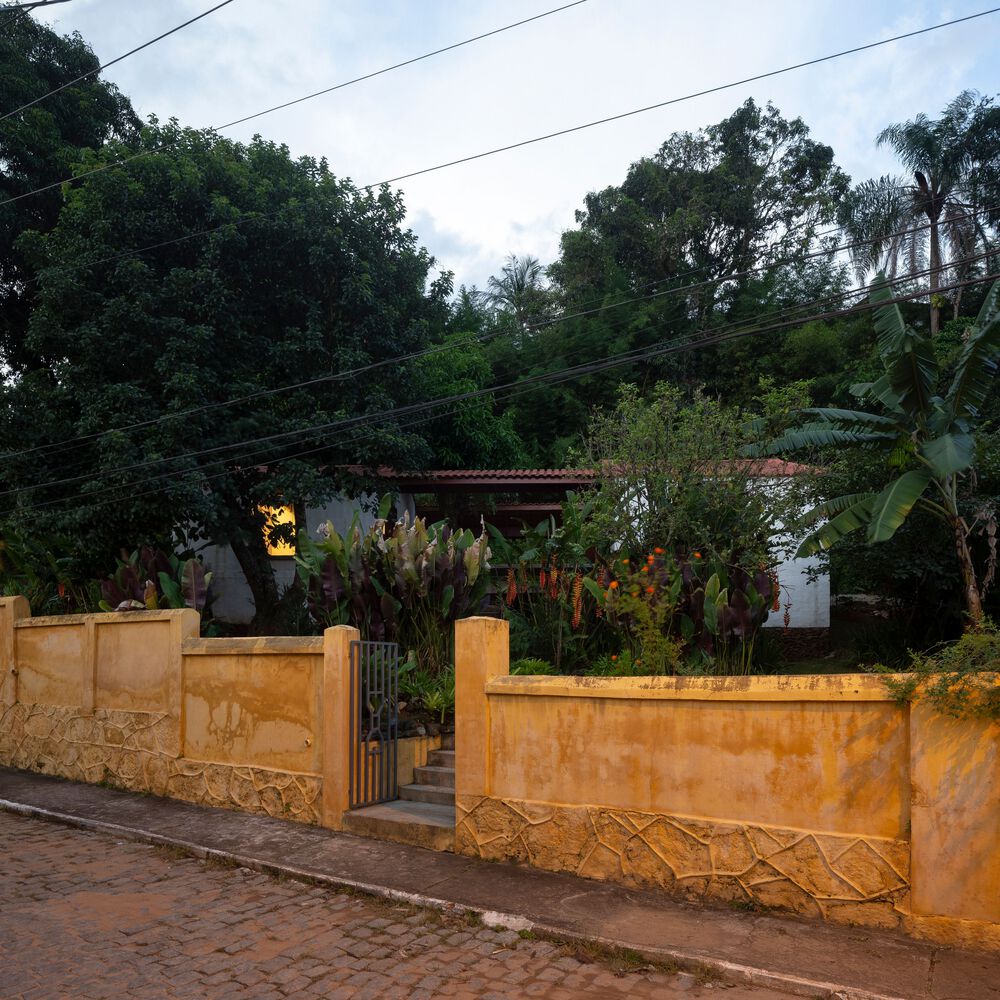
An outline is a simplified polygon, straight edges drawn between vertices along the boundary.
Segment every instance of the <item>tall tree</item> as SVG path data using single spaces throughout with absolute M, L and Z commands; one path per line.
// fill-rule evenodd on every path
M 975 272 L 977 266 L 969 260 L 979 247 L 988 247 L 994 235 L 991 229 L 1000 215 L 999 207 L 987 203 L 987 198 L 1000 196 L 1000 189 L 990 187 L 1000 161 L 1000 110 L 991 99 L 966 89 L 950 102 L 936 121 L 922 114 L 904 122 L 890 125 L 879 133 L 875 144 L 892 148 L 907 173 L 906 177 L 886 176 L 860 183 L 841 205 L 841 219 L 853 242 L 863 241 L 851 251 L 857 272 L 862 279 L 879 266 L 893 279 L 928 270 L 927 281 L 930 291 L 930 328 L 933 336 L 940 331 L 942 267 L 950 265 L 960 279 Z M 954 317 L 959 315 L 961 290 L 953 298 Z
M 0 121 L 0 203 L 0 248 L 0 363 L 16 369 L 28 362 L 23 352 L 33 289 L 29 283 L 34 274 L 15 244 L 25 230 L 48 231 L 56 223 L 64 198 L 59 186 L 30 197 L 19 197 L 69 176 L 80 161 L 83 149 L 98 149 L 111 139 L 128 140 L 137 134 L 139 123 L 128 100 L 111 84 L 96 77 L 99 60 L 78 33 L 63 37 L 21 11 L 0 6 L 0 111 L 6 113 L 86 74 L 86 78 L 32 107 Z
M 19 490 L 6 516 L 17 524 L 74 533 L 96 556 L 180 529 L 188 540 L 206 539 L 231 544 L 254 595 L 257 629 L 281 628 L 285 609 L 264 547 L 261 506 L 290 501 L 317 506 L 349 483 L 323 469 L 355 464 L 419 468 L 435 460 L 433 438 L 402 421 L 374 421 L 317 432 L 311 429 L 432 397 L 442 380 L 440 366 L 391 365 L 287 392 L 270 391 L 422 349 L 444 329 L 451 278 L 429 280 L 432 260 L 403 226 L 404 210 L 398 193 L 360 191 L 312 158 L 292 159 L 286 148 L 258 139 L 245 146 L 205 132 L 151 124 L 134 145 L 110 145 L 90 159 L 95 166 L 130 152 L 169 148 L 91 177 L 70 193 L 56 225 L 46 233 L 25 233 L 16 244 L 37 277 L 36 301 L 21 355 L 30 358 L 0 395 L 0 446 L 7 454 L 0 475 L 4 490 Z M 264 395 L 235 407 L 217 404 L 256 393 Z M 294 430 L 303 432 L 270 442 L 242 443 Z M 65 439 L 91 435 L 71 448 L 59 447 Z M 150 244 L 157 249 L 126 255 Z

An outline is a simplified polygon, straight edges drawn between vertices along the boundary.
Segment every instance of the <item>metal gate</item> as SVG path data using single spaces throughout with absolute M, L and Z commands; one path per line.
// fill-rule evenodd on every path
M 350 646 L 350 728 L 349 789 L 351 809 L 397 799 L 398 683 L 399 651 L 396 643 L 353 641 Z

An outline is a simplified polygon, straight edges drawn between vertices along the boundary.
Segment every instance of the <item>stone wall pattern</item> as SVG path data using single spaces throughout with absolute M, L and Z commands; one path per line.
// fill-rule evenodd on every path
M 457 802 L 456 852 L 485 860 L 518 862 L 549 870 L 571 872 L 579 876 L 619 882 L 640 888 L 665 890 L 674 896 L 694 900 L 712 900 L 751 907 L 779 908 L 807 916 L 892 929 L 900 927 L 909 909 L 909 842 L 901 840 L 818 833 L 598 807 L 568 806 L 518 800 L 460 796 Z
M 73 707 L 16 703 L 0 707 L 0 764 L 92 783 L 103 783 L 124 789 L 183 799 L 196 803 L 318 824 L 320 820 L 322 778 L 316 775 L 193 760 L 181 757 L 178 722 L 166 713 L 96 709 L 91 712 Z

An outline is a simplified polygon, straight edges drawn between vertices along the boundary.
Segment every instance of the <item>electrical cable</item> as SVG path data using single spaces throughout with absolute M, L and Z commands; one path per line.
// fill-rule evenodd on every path
M 223 0 L 215 6 L 104 64 L 97 67 L 24 104 L 17 108 L 0 115 L 0 123 L 5 120 L 36 105 L 58 93 L 100 72 L 149 47 L 167 37 L 198 21 L 219 9 L 233 2 L 233 0 Z M 58 182 L 37 190 L 46 190 L 63 182 Z M 26 193 L 1 204 L 18 200 L 22 197 L 27 197 Z
M 768 326 L 724 333 L 714 338 L 681 342 L 673 341 L 655 348 L 645 350 L 643 358 L 635 357 L 632 352 L 598 362 L 588 363 L 541 377 L 551 386 L 585 375 L 631 363 L 649 357 L 701 349 L 744 337 L 786 328 L 816 319 L 829 319 L 857 313 L 889 304 L 904 302 L 928 294 L 928 289 L 918 292 L 896 297 L 876 305 L 865 303 L 841 310 L 834 310 L 803 319 L 799 318 Z M 161 473 L 149 479 L 161 479 L 173 477 L 178 479 L 202 477 L 203 481 L 234 474 L 232 469 L 215 474 L 202 476 L 202 469 L 187 473 L 173 472 Z M 269 470 L 272 466 L 330 448 L 329 443 L 285 456 L 279 455 L 264 463 Z M 61 503 L 78 500 L 80 496 L 71 496 L 19 508 L 18 513 L 29 513 Z M 985 277 L 943 286 L 940 290 L 945 291 L 968 287 L 998 278 L 1000 274 L 992 274 Z M 143 482 L 106 487 L 81 496 L 106 493 L 136 486 Z M 506 387 L 494 387 L 469 394 L 464 398 L 477 397 L 495 393 Z M 534 384 L 528 386 L 521 382 L 511 384 L 518 392 L 510 395 L 520 395 L 535 388 Z M 128 500 L 160 493 L 162 488 L 139 494 L 127 493 Z M 87 506 L 103 506 L 109 503 L 120 503 L 126 497 L 118 497 L 111 500 L 95 502 Z M 451 400 L 440 400 L 420 405 L 424 410 Z M 429 420 L 442 418 L 445 413 L 425 418 Z
M 37 453 L 51 453 L 67 449 L 71 446 L 110 435 L 153 426 L 170 420 L 185 419 L 210 411 L 320 384 L 347 380 L 391 364 L 397 364 L 430 356 L 462 346 L 451 343 L 437 345 L 404 355 L 395 356 L 366 365 L 288 385 L 271 388 L 231 399 L 208 404 L 97 432 L 1 455 L 0 460 L 7 460 Z M 718 284 L 789 263 L 798 263 L 817 257 L 829 255 L 878 241 L 869 238 L 834 249 L 815 251 L 803 256 L 790 257 L 724 276 L 615 303 L 596 309 L 571 314 L 543 323 L 527 325 L 529 330 L 544 328 L 553 324 L 625 305 L 673 295 L 679 295 L 710 284 Z M 928 223 L 889 234 L 890 238 L 908 235 L 930 228 Z M 484 344 L 503 332 L 497 330 L 481 337 L 471 338 L 470 343 Z M 989 205 L 979 211 L 990 211 Z M 978 213 L 969 213 L 970 218 Z M 953 262 L 948 267 L 958 266 Z
M 256 438 L 236 443 L 89 473 L 84 475 L 0 492 L 0 497 L 32 490 L 67 485 L 93 478 L 98 475 L 120 474 L 171 462 L 203 457 L 247 446 L 362 425 L 367 426 L 376 421 L 411 415 L 433 406 L 467 401 L 502 391 L 588 374 L 650 358 L 676 352 L 676 340 L 667 344 L 635 349 L 604 359 L 588 362 L 550 373 L 544 373 L 503 385 L 474 390 L 433 401 L 392 408 L 375 414 L 368 414 Z M 686 345 L 698 348 L 762 332 L 788 328 L 815 321 L 833 318 L 872 308 L 869 304 L 787 319 L 777 324 L 725 331 L 725 327 L 714 328 L 721 331 L 716 337 L 689 338 Z M 867 285 L 856 289 L 835 293 L 810 302 L 778 311 L 778 315 L 801 311 L 820 303 L 868 292 Z M 935 291 L 940 292 L 982 283 L 995 276 L 987 277 L 938 287 Z M 930 290 L 923 290 L 891 300 L 902 302 L 927 295 Z M 49 503 L 77 500 L 99 490 L 63 498 Z M 949 263 L 918 274 L 938 273 L 955 265 Z M 972 263 L 992 255 L 983 253 L 962 263 Z
M 219 132 L 256 119 L 272 113 L 354 85 L 446 52 L 456 49 L 580 5 L 589 0 L 575 0 L 563 5 L 403 61 L 245 116 L 217 126 L 210 127 L 209 131 Z M 127 164 L 136 160 L 173 148 L 179 140 L 174 140 L 148 150 L 142 150 L 111 162 L 18 195 L 0 203 L 0 207 L 6 204 Z M 0 117 L 0 121 L 91 75 L 98 72 L 133 53 L 127 54 L 72 81 L 40 98 Z
M 766 79 L 907 39 L 997 13 L 1000 6 L 900 34 L 888 38 L 843 50 L 698 91 L 685 95 L 574 126 L 394 176 L 378 182 L 364 185 L 359 189 L 366 191 L 448 168 L 624 119 L 648 112 Z M 111 168 L 113 163 L 53 184 L 24 193 L 0 202 L 0 207 L 71 181 L 84 178 L 92 173 Z M 282 209 L 226 223 L 213 229 L 187 235 L 173 242 L 188 239 L 257 218 L 262 218 L 279 213 Z M 138 253 L 170 244 L 162 243 L 131 252 Z

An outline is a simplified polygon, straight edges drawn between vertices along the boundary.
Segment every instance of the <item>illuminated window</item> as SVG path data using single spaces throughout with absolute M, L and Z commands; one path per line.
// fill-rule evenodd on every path
M 288 504 L 276 507 L 263 506 L 259 508 L 266 518 L 264 533 L 265 542 L 269 556 L 276 557 L 290 557 L 295 555 L 296 549 L 294 542 L 281 539 L 272 539 L 271 533 L 273 528 L 283 525 L 296 525 L 294 508 Z

